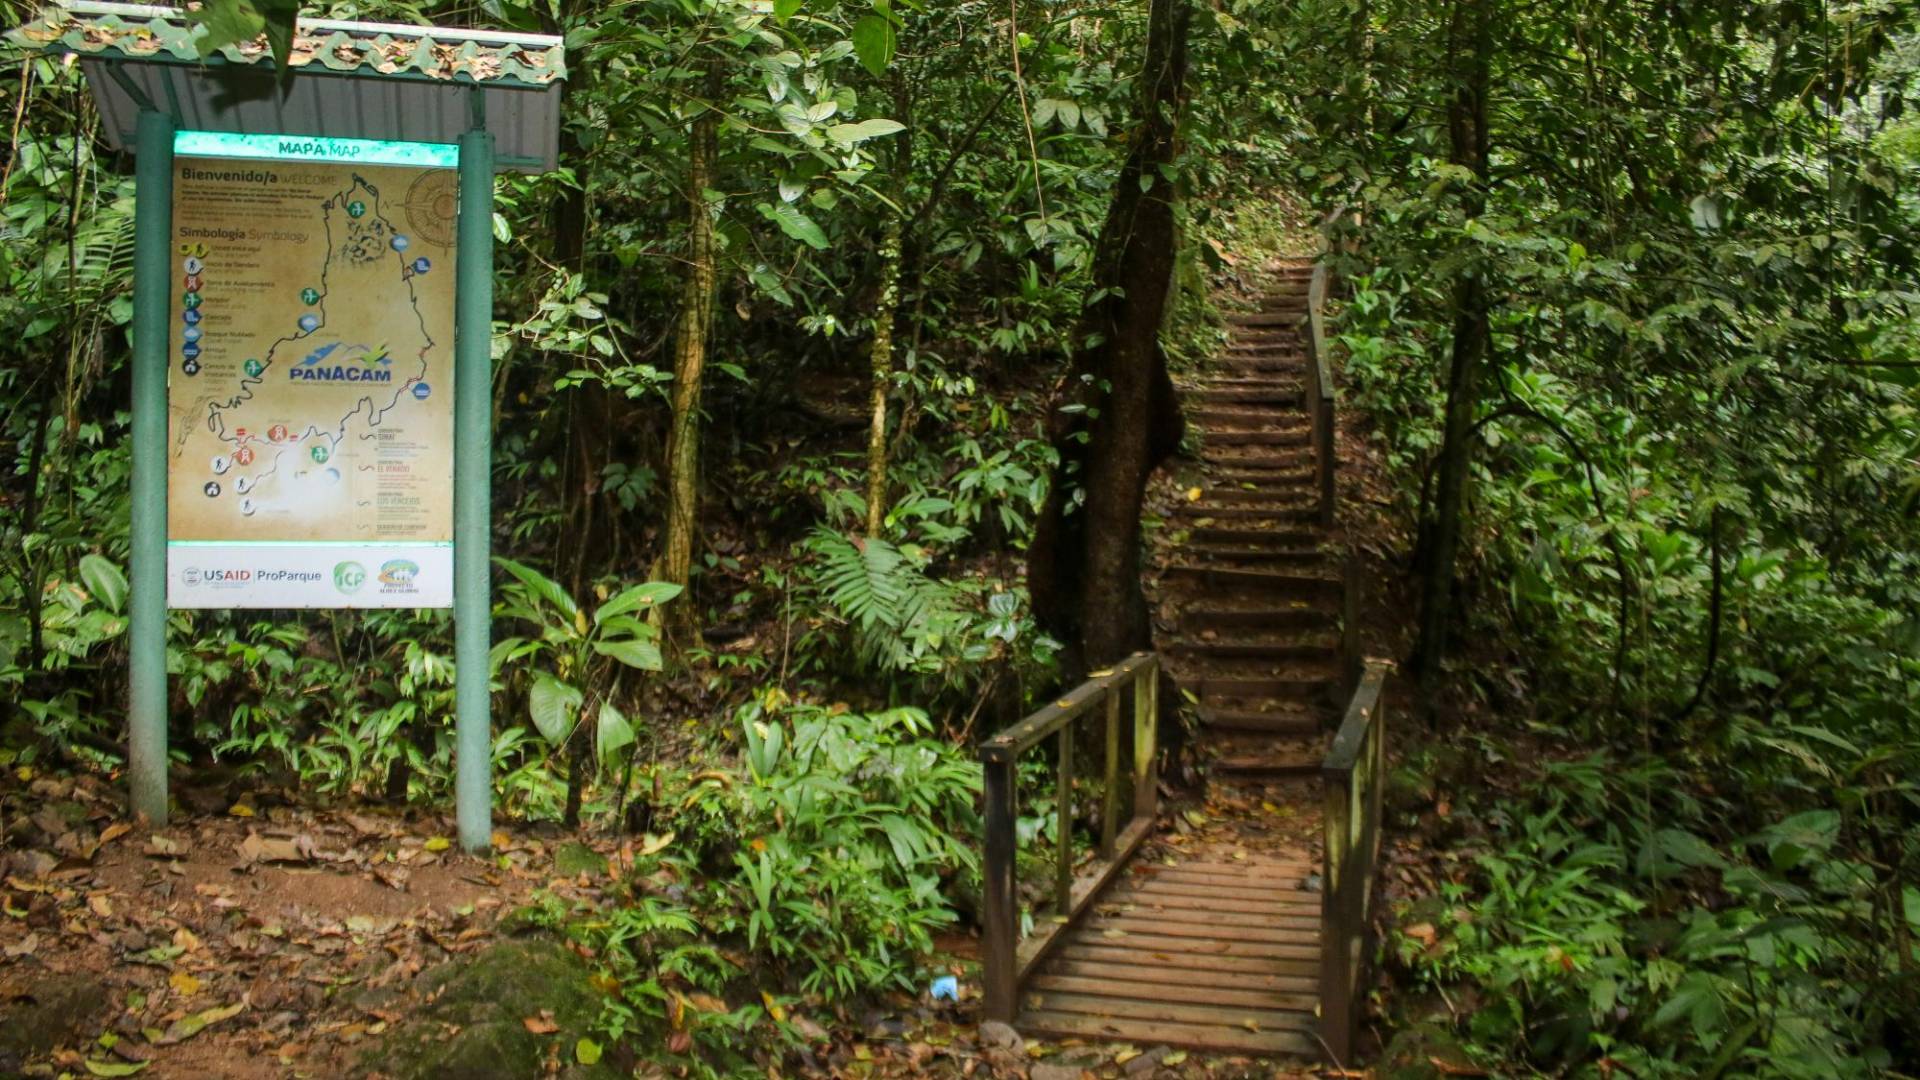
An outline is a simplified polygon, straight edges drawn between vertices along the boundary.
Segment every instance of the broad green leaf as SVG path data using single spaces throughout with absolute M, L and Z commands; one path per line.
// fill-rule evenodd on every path
M 669 582 L 644 582 L 624 590 L 600 606 L 595 612 L 594 619 L 597 625 L 614 616 L 638 609 L 650 608 L 674 599 L 683 591 L 683 586 Z
M 799 12 L 805 0 L 774 0 L 773 7 L 773 13 L 777 21 L 784 24 L 795 14 Z
M 611 759 L 612 755 L 632 744 L 635 739 L 635 733 L 628 719 L 610 702 L 603 702 L 600 707 L 596 733 L 596 757 L 603 765 Z
M 897 47 L 897 32 L 893 23 L 882 15 L 868 14 L 856 21 L 851 36 L 854 51 L 861 65 L 875 77 L 883 76 L 894 57 Z
M 583 696 L 579 689 L 560 681 L 548 673 L 537 673 L 529 695 L 529 712 L 532 720 L 544 739 L 551 745 L 557 747 L 563 744 L 572 731 Z
M 134 1062 L 104 1062 L 88 1059 L 83 1064 L 90 1075 L 98 1077 L 124 1077 L 136 1075 L 153 1063 L 152 1059 Z
M 525 565 L 503 557 L 496 557 L 495 561 L 523 584 L 535 596 L 547 602 L 564 614 L 568 623 L 572 623 L 579 613 L 578 605 L 569 593 L 558 583 Z
M 79 564 L 79 574 L 93 596 L 110 611 L 117 613 L 123 611 L 129 588 L 127 579 L 118 566 L 111 561 L 97 554 L 89 553 L 81 558 Z
M 827 135 L 837 144 L 850 147 L 868 139 L 890 135 L 904 130 L 905 125 L 892 119 L 876 118 L 849 124 L 834 125 L 826 129 Z
M 660 648 L 652 642 L 632 640 L 596 641 L 593 646 L 596 652 L 614 659 L 629 667 L 651 671 L 659 671 L 663 666 Z
M 584 1066 L 592 1066 L 600 1062 L 603 1052 L 602 1046 L 591 1039 L 583 1037 L 577 1041 L 574 1051 L 577 1063 Z M 799 3 L 795 0 L 793 7 L 797 9 Z
M 762 214 L 776 223 L 787 236 L 800 241 L 817 250 L 825 250 L 830 246 L 825 234 L 819 225 L 794 205 L 783 203 L 778 205 L 763 203 L 758 206 Z

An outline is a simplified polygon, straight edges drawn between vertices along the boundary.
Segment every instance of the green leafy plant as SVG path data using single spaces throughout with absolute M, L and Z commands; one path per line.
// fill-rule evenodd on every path
M 643 617 L 680 594 L 682 586 L 657 582 L 640 583 L 621 590 L 588 612 L 557 582 L 524 565 L 505 558 L 496 560 L 514 579 L 502 588 L 498 616 L 532 625 L 533 635 L 503 639 L 493 647 L 491 660 L 495 671 L 513 669 L 528 674 L 528 715 L 539 734 L 555 752 L 567 751 L 569 764 L 565 816 L 568 825 L 579 823 L 583 763 L 589 755 L 602 771 L 612 767 L 635 741 L 634 723 L 616 703 L 623 672 L 660 670 L 663 664 L 655 630 Z

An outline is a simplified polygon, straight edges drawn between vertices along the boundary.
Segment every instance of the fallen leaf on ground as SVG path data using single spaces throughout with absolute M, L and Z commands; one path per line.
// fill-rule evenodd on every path
M 553 1034 L 559 1030 L 558 1025 L 552 1019 L 550 1013 L 544 1011 L 541 1015 L 523 1018 L 522 1023 L 528 1032 L 538 1035 Z
M 272 862 L 306 862 L 310 860 L 311 841 L 305 837 L 287 838 L 263 837 L 249 830 L 248 835 L 238 847 L 238 851 L 245 863 Z
M 192 1037 L 207 1027 L 235 1016 L 245 1008 L 244 1001 L 227 1006 L 210 1009 L 175 1020 L 158 1039 L 152 1041 L 157 1045 L 172 1045 Z

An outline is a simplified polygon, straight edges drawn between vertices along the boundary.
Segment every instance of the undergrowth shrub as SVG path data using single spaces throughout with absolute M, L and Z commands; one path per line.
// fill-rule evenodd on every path
M 788 1037 L 788 1010 L 915 988 L 938 933 L 959 921 L 948 896 L 977 888 L 979 865 L 970 838 L 977 834 L 978 771 L 964 749 L 935 738 L 925 713 L 906 708 L 868 714 L 789 699 L 772 689 L 737 710 L 743 749 L 737 765 L 683 771 L 658 780 L 652 825 L 611 908 L 576 917 L 567 928 L 599 957 L 611 997 L 605 1026 L 615 1038 L 634 1032 L 664 1032 L 676 1054 L 694 1050 L 705 1068 L 727 1073 L 757 1056 L 762 1070 Z

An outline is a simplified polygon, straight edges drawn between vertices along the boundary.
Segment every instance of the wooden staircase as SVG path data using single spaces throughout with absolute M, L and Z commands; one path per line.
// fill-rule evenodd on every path
M 1318 457 L 1307 400 L 1312 346 L 1306 320 L 1312 265 L 1302 262 L 1283 266 L 1258 310 L 1230 317 L 1230 337 L 1224 353 L 1206 375 L 1182 388 L 1191 422 L 1199 431 L 1204 478 L 1198 499 L 1182 503 L 1173 525 L 1179 557 L 1162 574 L 1159 635 L 1171 671 L 1199 700 L 1205 750 L 1214 755 L 1213 773 L 1257 780 L 1310 774 L 1320 766 L 1322 739 L 1340 684 L 1342 575 L 1319 504 Z
M 1364 982 L 1385 762 L 1383 696 L 1387 664 L 1360 660 L 1353 613 L 1360 584 L 1333 535 L 1332 398 L 1315 306 L 1324 296 L 1326 275 L 1302 261 L 1282 267 L 1258 310 L 1230 317 L 1231 338 L 1214 367 L 1182 388 L 1187 415 L 1201 437 L 1198 492 L 1187 486 L 1168 530 L 1172 554 L 1156 581 L 1156 653 L 1135 655 L 982 745 L 986 832 L 983 1014 L 1032 1035 L 1176 1047 L 1210 1053 L 1319 1059 L 1350 1067 Z M 1200 749 L 1209 759 L 1209 795 L 1241 807 L 1231 843 L 1160 835 L 1152 667 L 1161 662 L 1199 705 Z M 1057 743 L 1054 912 L 1022 940 L 1016 863 L 1016 759 L 1043 742 Z M 1071 854 L 1075 727 L 1103 717 L 1107 739 L 1097 856 L 1082 868 Z M 1119 733 L 1122 693 L 1134 704 L 1132 802 L 1121 802 Z M 1273 828 L 1249 804 L 1292 825 Z
M 1182 501 L 1171 526 L 1175 555 L 1160 576 L 1157 626 L 1160 649 L 1181 687 L 1197 696 L 1214 778 L 1243 784 L 1295 779 L 1290 791 L 1270 793 L 1299 817 L 1318 819 L 1318 787 L 1296 781 L 1319 770 L 1340 673 L 1342 581 L 1319 503 L 1318 455 L 1306 400 L 1311 376 L 1305 323 L 1311 264 L 1285 266 L 1258 311 L 1231 317 L 1228 346 L 1209 372 L 1181 388 L 1188 417 L 1201 439 L 1199 498 Z M 1204 1052 L 1318 1058 L 1323 903 L 1317 852 L 1298 846 L 1276 852 L 1211 851 L 1130 863 L 1029 979 L 1016 1026 L 1027 1033 L 1180 1047 Z

